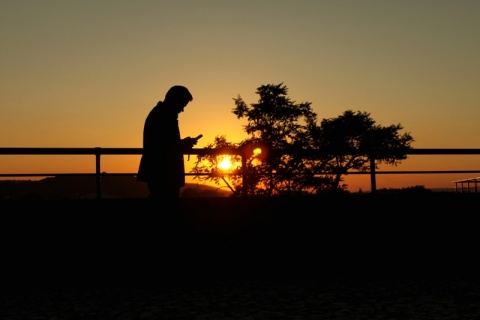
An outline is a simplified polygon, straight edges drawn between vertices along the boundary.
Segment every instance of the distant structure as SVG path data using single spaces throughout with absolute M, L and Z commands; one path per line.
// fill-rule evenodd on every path
M 454 184 L 455 182 L 455 192 L 462 192 L 460 193 L 467 192 L 471 192 L 472 189 L 471 184 L 473 184 L 473 189 L 476 194 L 478 191 L 478 183 L 480 183 L 480 177 L 474 177 L 476 178 L 472 178 L 457 180 L 453 181 Z M 460 184 L 460 189 L 459 187 Z

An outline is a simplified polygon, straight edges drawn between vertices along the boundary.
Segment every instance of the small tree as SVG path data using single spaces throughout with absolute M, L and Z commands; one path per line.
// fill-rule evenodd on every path
M 407 158 L 406 154 L 411 147 L 411 144 L 414 140 L 409 132 L 399 133 L 404 127 L 400 124 L 392 125 L 385 127 L 377 125 L 367 112 L 347 110 L 343 114 L 336 118 L 326 119 L 322 120 L 320 126 L 317 127 L 311 124 L 312 141 L 312 146 L 322 152 L 323 162 L 323 169 L 332 175 L 332 189 L 345 189 L 346 185 L 341 186 L 340 184 L 343 180 L 342 176 L 350 170 L 368 171 L 372 159 L 377 169 L 381 163 L 397 166 L 403 160 Z
M 240 165 L 242 160 L 240 155 L 221 155 L 219 156 L 208 153 L 204 155 L 198 155 L 195 165 L 191 172 L 198 174 L 193 178 L 203 181 L 213 181 L 216 185 L 220 185 L 223 182 L 231 190 L 234 195 L 239 195 L 242 187 L 241 171 Z M 206 146 L 205 149 L 236 149 L 239 145 L 228 141 L 227 140 L 225 135 L 215 137 L 214 142 Z M 230 164 L 226 170 L 222 169 L 221 164 L 224 161 L 228 161 Z

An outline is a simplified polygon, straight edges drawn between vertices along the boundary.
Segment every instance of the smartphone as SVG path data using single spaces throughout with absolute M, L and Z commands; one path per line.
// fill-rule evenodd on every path
M 193 139 L 196 139 L 197 140 L 203 137 L 203 134 L 200 134 Z

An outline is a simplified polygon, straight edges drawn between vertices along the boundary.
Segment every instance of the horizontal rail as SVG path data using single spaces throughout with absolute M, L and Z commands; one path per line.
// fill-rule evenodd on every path
M 448 149 L 442 148 L 420 148 L 418 149 L 412 149 L 406 152 L 407 155 L 476 155 L 480 154 L 480 149 L 476 148 L 461 148 L 457 149 L 453 148 Z
M 94 155 L 98 154 L 107 155 L 141 155 L 143 152 L 143 148 L 105 148 L 101 147 L 87 148 L 61 148 L 13 147 L 2 147 L 0 150 L 0 154 L 5 155 Z M 409 155 L 480 155 L 480 148 L 420 148 L 416 149 L 410 149 L 404 154 Z M 241 155 L 241 148 L 214 148 L 210 149 L 202 148 L 193 148 L 193 149 L 185 153 L 186 155 L 225 154 L 234 154 Z M 308 150 L 295 150 L 294 152 L 298 153 L 315 155 L 322 154 L 321 150 L 310 149 Z M 273 152 L 288 153 L 284 150 L 270 150 Z
M 469 182 L 480 182 L 480 177 L 477 177 L 473 178 L 464 179 L 453 181 L 454 183 Z

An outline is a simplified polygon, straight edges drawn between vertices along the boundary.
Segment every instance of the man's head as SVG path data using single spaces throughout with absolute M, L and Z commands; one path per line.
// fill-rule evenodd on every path
M 169 89 L 165 96 L 164 103 L 170 107 L 174 108 L 178 113 L 183 112 L 184 108 L 189 102 L 193 100 L 193 97 L 187 88 L 179 85 L 175 85 Z

